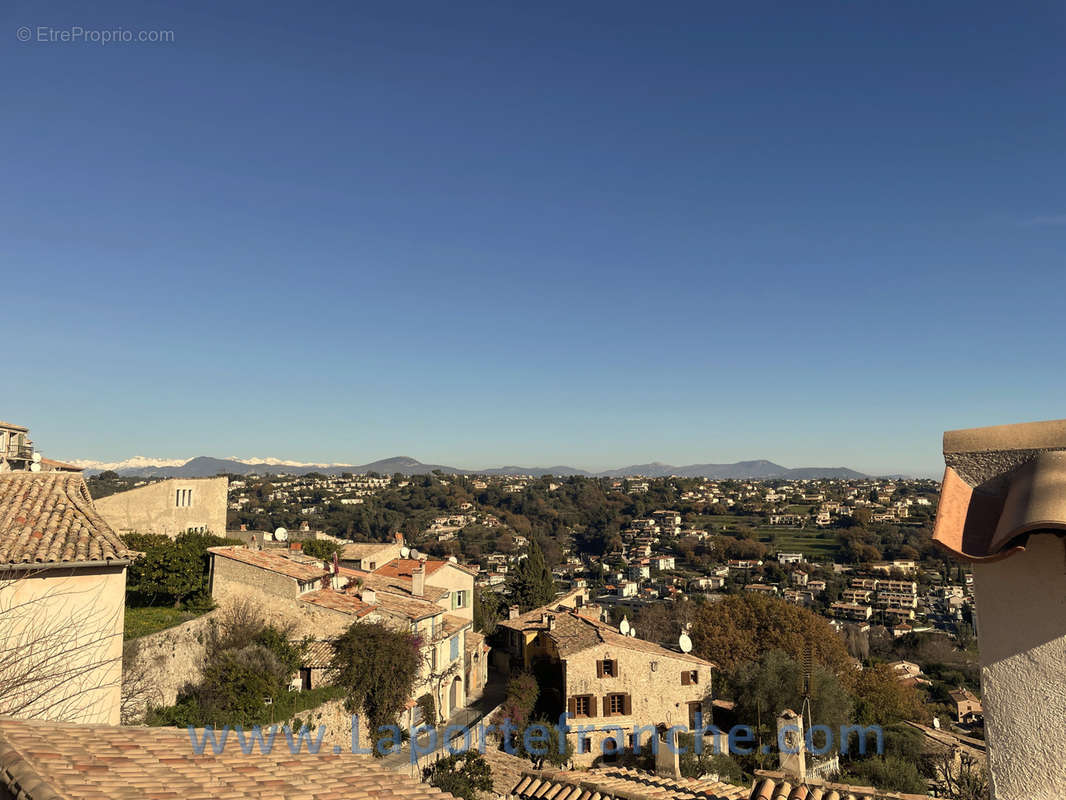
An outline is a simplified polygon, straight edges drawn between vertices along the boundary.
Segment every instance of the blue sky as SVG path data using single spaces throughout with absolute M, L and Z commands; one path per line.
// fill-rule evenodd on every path
M 657 460 L 678 464 L 766 457 L 787 465 L 846 465 L 869 472 L 939 473 L 944 429 L 1066 416 L 1066 363 L 1065 8 L 1059 3 L 525 3 L 329 3 L 283 7 L 254 3 L 15 3 L 0 10 L 0 258 L 6 302 L 0 332 L 8 344 L 0 417 L 28 425 L 46 456 L 111 460 L 133 456 L 253 455 L 358 463 L 397 454 L 461 466 L 570 464 L 594 469 Z M 77 26 L 88 29 L 172 30 L 168 44 L 43 42 L 37 36 Z

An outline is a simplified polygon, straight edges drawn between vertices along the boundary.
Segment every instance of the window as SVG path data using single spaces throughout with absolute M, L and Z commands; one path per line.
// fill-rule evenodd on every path
M 457 660 L 459 656 L 459 636 L 453 636 L 450 641 L 450 660 L 453 661 Z
M 597 661 L 597 677 L 601 678 L 608 677 L 618 677 L 618 660 L 608 659 Z
M 681 685 L 694 685 L 699 683 L 699 674 L 698 670 L 686 670 L 681 673 Z
M 455 609 L 463 608 L 467 606 L 467 592 L 464 590 L 459 590 L 453 593 L 452 608 Z
M 376 562 L 370 560 L 369 565 L 369 571 L 375 571 L 376 569 Z
M 176 489 L 176 507 L 187 507 L 191 506 L 192 489 Z
M 586 736 L 581 738 L 580 742 L 580 746 L 579 753 L 588 753 L 592 752 L 592 741 L 591 737 Z
M 596 699 L 593 695 L 579 695 L 569 699 L 568 706 L 568 710 L 571 715 L 575 717 L 593 717 L 597 716 Z
M 630 713 L 630 708 L 629 695 L 620 693 L 613 693 L 607 695 L 605 699 L 605 710 L 607 716 L 622 715 L 626 715 Z

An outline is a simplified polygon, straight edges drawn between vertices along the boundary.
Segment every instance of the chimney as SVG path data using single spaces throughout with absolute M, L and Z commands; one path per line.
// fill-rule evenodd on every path
M 1061 666 L 1066 662 L 1066 580 L 1064 565 L 1066 518 L 1066 419 L 945 432 L 943 442 L 945 469 L 935 524 L 933 541 L 958 560 L 972 564 L 991 795 L 996 800 L 1030 797 L 1066 797 L 1066 772 L 1062 768 L 1062 732 L 1066 709 L 1066 677 Z
M 547 630 L 552 632 L 555 628 L 556 622 L 556 618 L 554 614 L 548 614 L 547 617 Z
M 364 604 L 371 605 L 375 605 L 377 601 L 376 598 L 376 592 L 371 589 L 365 588 L 361 591 L 360 598 Z
M 806 783 L 806 758 L 802 717 L 787 708 L 777 719 L 777 741 L 781 749 L 779 754 L 780 770 L 799 783 Z
M 242 532 L 247 532 L 247 525 L 245 524 L 241 524 L 238 529 Z
M 510 605 L 508 611 L 508 619 L 511 620 L 518 618 L 520 615 L 520 607 L 517 605 Z
M 398 531 L 394 535 L 394 540 L 397 545 L 403 546 L 404 542 L 404 538 L 403 533 Z
M 412 570 L 412 594 L 417 597 L 424 597 L 425 589 L 425 571 L 424 562 L 420 561 L 417 567 Z
M 302 551 L 302 543 L 298 542 L 291 542 L 289 547 L 290 551 Z
M 658 746 L 653 749 L 656 774 L 662 777 L 673 779 L 682 778 L 679 763 L 679 745 L 676 728 L 670 728 L 666 730 L 661 730 L 656 733 L 659 739 Z

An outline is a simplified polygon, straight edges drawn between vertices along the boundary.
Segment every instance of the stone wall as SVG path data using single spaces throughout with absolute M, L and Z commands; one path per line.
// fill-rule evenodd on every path
M 200 679 L 206 630 L 221 610 L 217 610 L 174 627 L 125 642 L 123 658 L 123 724 L 133 724 L 142 720 L 147 704 L 158 706 L 173 705 L 179 691 L 186 683 L 194 683 Z
M 161 534 L 173 538 L 189 529 L 205 529 L 211 534 L 225 536 L 228 505 L 228 477 L 191 479 L 168 479 L 93 501 L 95 508 L 118 533 L 132 532 Z M 178 505 L 178 490 L 188 491 L 188 505 Z

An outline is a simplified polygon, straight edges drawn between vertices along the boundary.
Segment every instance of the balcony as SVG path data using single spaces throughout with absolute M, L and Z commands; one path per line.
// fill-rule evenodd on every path
M 31 460 L 33 455 L 33 449 L 32 445 L 22 445 L 12 444 L 7 447 L 5 457 L 9 460 Z

